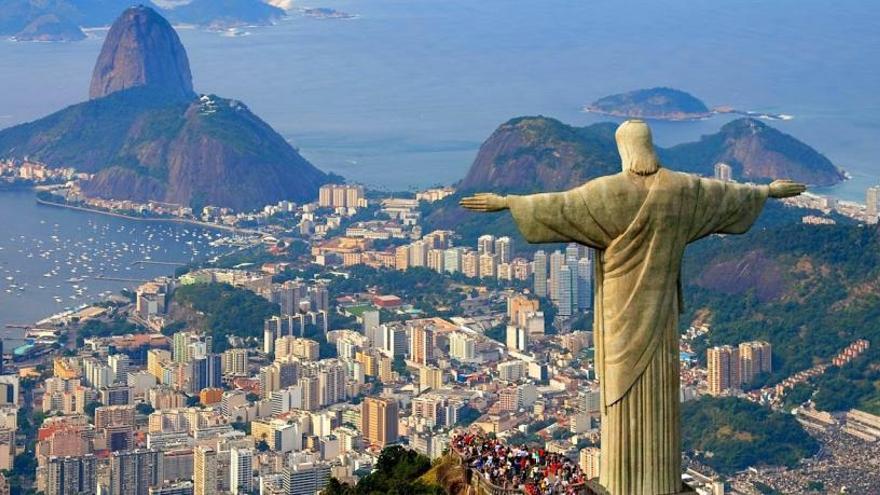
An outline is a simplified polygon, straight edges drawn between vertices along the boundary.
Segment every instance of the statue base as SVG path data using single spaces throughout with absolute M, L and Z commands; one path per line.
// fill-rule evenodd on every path
M 598 479 L 593 479 L 585 482 L 585 488 L 584 495 L 611 495 L 608 491 L 598 483 Z M 682 486 L 682 491 L 674 493 L 664 494 L 657 494 L 660 495 L 695 495 L 698 493 L 685 485 Z

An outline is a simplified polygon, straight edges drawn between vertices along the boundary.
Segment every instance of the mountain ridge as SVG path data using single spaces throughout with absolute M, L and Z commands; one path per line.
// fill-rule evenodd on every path
M 712 115 L 712 111 L 699 99 L 687 92 L 669 87 L 656 87 L 647 89 L 642 89 L 606 96 L 597 100 L 584 108 L 588 112 L 621 117 L 677 121 L 702 119 Z
M 281 200 L 308 201 L 316 197 L 318 187 L 330 178 L 306 160 L 281 136 L 239 101 L 208 94 L 197 97 L 193 89 L 185 51 L 173 29 L 159 14 L 146 7 L 134 7 L 125 12 L 114 25 L 96 64 L 92 99 L 73 105 L 38 120 L 0 131 L 0 157 L 34 159 L 55 167 L 72 167 L 95 176 L 81 183 L 82 191 L 88 196 L 144 202 L 154 200 L 186 206 L 205 205 L 224 206 L 239 210 L 252 210 Z
M 614 138 L 615 123 L 602 123 L 581 127 L 574 127 L 552 118 L 541 116 L 516 117 L 500 125 L 481 146 L 468 173 L 458 184 L 459 189 L 470 192 L 479 189 L 529 193 L 533 190 L 558 190 L 573 187 L 589 179 L 618 172 L 621 168 Z M 763 181 L 781 178 L 803 181 L 811 185 L 828 186 L 843 180 L 845 175 L 822 154 L 793 137 L 754 119 L 740 118 L 725 124 L 717 133 L 702 137 L 699 141 L 657 149 L 663 165 L 672 169 L 712 176 L 715 163 L 723 161 L 733 166 L 734 178 Z

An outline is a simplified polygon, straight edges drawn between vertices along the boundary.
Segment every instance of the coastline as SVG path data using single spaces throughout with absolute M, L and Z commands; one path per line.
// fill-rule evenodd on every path
M 258 235 L 262 233 L 256 230 L 240 228 L 197 221 L 179 218 L 154 218 L 136 217 L 114 212 L 105 211 L 91 208 L 54 202 L 48 201 L 35 197 L 35 201 L 40 205 L 63 208 L 121 218 L 129 220 L 153 222 L 166 222 L 182 224 L 187 224 L 204 228 L 222 230 L 233 233 L 256 234 Z
M 636 115 L 631 113 L 619 111 L 612 111 L 602 110 L 591 105 L 582 106 L 582 112 L 611 117 L 629 119 L 633 118 L 642 119 L 650 121 L 679 122 L 688 122 L 705 120 L 714 116 L 719 112 L 712 112 L 693 114 L 683 114 L 679 117 L 675 116 L 649 115 Z
M 774 121 L 785 121 L 792 120 L 794 117 L 788 114 L 778 114 L 766 112 L 760 112 L 723 108 L 716 107 L 705 113 L 684 114 L 658 115 L 638 115 L 622 111 L 609 111 L 600 109 L 591 105 L 587 105 L 582 108 L 582 112 L 589 113 L 616 118 L 629 119 L 633 118 L 651 121 L 674 122 L 691 122 L 707 120 L 720 115 L 737 115 L 743 117 Z

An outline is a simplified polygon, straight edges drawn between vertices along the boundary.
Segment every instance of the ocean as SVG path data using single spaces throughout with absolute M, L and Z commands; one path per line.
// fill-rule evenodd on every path
M 248 35 L 232 37 L 190 28 L 178 29 L 192 65 L 196 90 L 242 100 L 319 167 L 381 190 L 398 191 L 454 182 L 464 176 L 479 147 L 498 125 L 515 116 L 544 114 L 573 125 L 584 125 L 610 119 L 581 112 L 582 106 L 604 95 L 640 88 L 667 86 L 688 91 L 712 106 L 729 105 L 737 109 L 792 114 L 794 119 L 769 124 L 810 144 L 852 175 L 851 180 L 825 191 L 842 199 L 863 200 L 865 187 L 880 182 L 880 29 L 880 4 L 859 0 L 733 0 L 702 2 L 688 0 L 646 1 L 392 0 L 328 1 L 310 6 L 330 7 L 359 16 L 350 20 L 313 19 L 296 13 L 276 26 L 245 29 Z M 105 31 L 95 30 L 87 41 L 75 43 L 0 43 L 0 128 L 29 121 L 87 98 L 89 80 Z M 61 215 L 73 226 L 113 223 L 118 220 L 34 207 L 30 197 L 0 192 L 0 207 L 23 212 L 5 227 L 0 246 L 9 248 L 8 239 L 31 235 L 33 226 Z M 652 124 L 658 145 L 672 145 L 717 131 L 731 116 L 702 121 Z M 17 306 L 4 303 L 0 292 L 0 321 L 28 319 Z
M 225 248 L 216 248 L 208 244 L 224 232 L 179 224 L 160 222 L 143 222 L 37 204 L 31 191 L 0 192 L 0 225 L 4 226 L 0 238 L 0 337 L 13 340 L 10 346 L 20 342 L 23 332 L 20 328 L 6 326 L 32 324 L 41 319 L 108 296 L 158 276 L 174 274 L 175 263 L 185 264 L 196 259 L 209 258 L 225 252 Z
M 178 29 L 190 58 L 197 90 L 242 100 L 321 168 L 378 188 L 397 190 L 452 183 L 463 177 L 479 146 L 499 124 L 515 116 L 542 114 L 578 126 L 609 119 L 581 112 L 582 105 L 609 94 L 643 87 L 668 86 L 689 91 L 710 105 L 730 105 L 739 109 L 792 114 L 793 121 L 770 123 L 815 147 L 853 175 L 853 180 L 830 191 L 843 199 L 862 199 L 865 187 L 880 181 L 880 96 L 880 29 L 880 4 L 858 0 L 832 2 L 804 0 L 648 1 L 594 0 L 590 1 L 446 0 L 362 0 L 316 3 L 360 16 L 351 20 L 314 19 L 295 14 L 277 26 L 246 29 L 249 35 L 233 37 L 192 29 Z M 92 39 L 74 44 L 0 42 L 0 127 L 34 119 L 84 99 L 104 32 L 94 31 Z M 729 117 L 717 117 L 703 122 L 653 124 L 660 145 L 677 144 L 717 130 Z

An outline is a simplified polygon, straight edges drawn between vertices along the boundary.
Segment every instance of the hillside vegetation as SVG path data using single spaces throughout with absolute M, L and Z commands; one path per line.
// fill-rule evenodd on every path
M 705 397 L 699 400 L 686 402 L 682 407 L 682 437 L 685 450 L 695 458 L 723 474 L 728 474 L 753 466 L 795 466 L 800 459 L 814 455 L 819 449 L 819 443 L 807 434 L 792 415 L 775 412 L 751 402 L 734 398 L 713 398 Z
M 247 289 L 234 287 L 227 284 L 210 283 L 212 284 L 195 284 L 183 286 L 173 292 L 173 302 L 199 312 L 204 316 L 203 329 L 212 335 L 215 349 L 219 351 L 224 348 L 227 335 L 261 338 L 265 319 L 280 312 L 279 306 L 268 301 L 264 298 Z
M 374 471 L 360 479 L 358 483 L 353 486 L 339 482 L 334 478 L 326 488 L 320 494 L 322 495 L 445 495 L 445 491 L 440 486 L 426 483 L 421 477 L 431 469 L 431 461 L 425 456 L 399 446 L 387 447 L 381 452 Z

